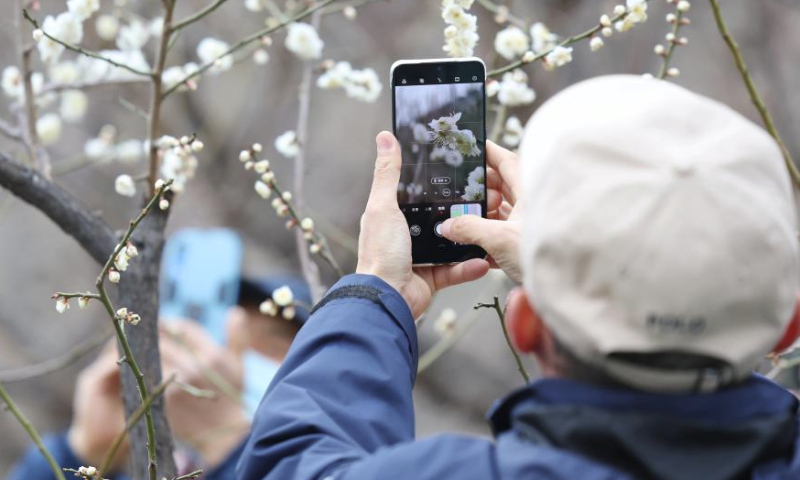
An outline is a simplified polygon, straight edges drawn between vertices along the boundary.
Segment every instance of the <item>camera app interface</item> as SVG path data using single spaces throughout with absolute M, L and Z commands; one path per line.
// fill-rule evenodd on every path
M 447 218 L 471 214 L 480 216 L 485 210 L 486 187 L 485 164 L 484 84 L 478 76 L 444 78 L 432 76 L 430 80 L 424 78 L 400 79 L 395 88 L 395 124 L 396 134 L 402 148 L 403 161 L 401 179 L 398 185 L 398 202 L 408 221 L 412 240 L 412 252 L 415 263 L 461 261 L 469 252 L 470 247 L 456 245 L 441 236 L 441 225 Z

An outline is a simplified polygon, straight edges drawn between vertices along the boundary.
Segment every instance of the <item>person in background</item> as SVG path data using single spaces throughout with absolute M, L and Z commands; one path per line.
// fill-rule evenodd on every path
M 189 455 L 179 449 L 182 473 L 203 467 L 205 480 L 234 480 L 234 469 L 250 426 L 252 414 L 297 333 L 309 314 L 311 300 L 309 289 L 303 281 L 289 276 L 271 276 L 260 279 L 241 278 L 237 304 L 229 309 L 226 321 L 227 345 L 221 345 L 197 322 L 185 319 L 170 319 L 162 323 L 160 339 L 163 378 L 175 377 L 175 381 L 165 391 L 167 417 L 176 440 L 188 449 Z M 74 397 L 72 422 L 67 432 L 45 435 L 44 443 L 62 467 L 100 466 L 109 447 L 124 428 L 125 421 L 121 395 L 120 367 L 116 363 L 118 356 L 115 342 L 109 342 L 96 359 L 79 374 Z M 5 480 L 54 480 L 52 470 L 35 447 L 31 446 L 7 476 Z M 127 443 L 122 447 L 106 477 L 117 480 L 127 478 L 123 473 L 129 450 Z M 180 384 L 213 393 L 213 398 L 205 398 L 190 394 Z M 288 304 L 294 308 L 287 313 Z
M 633 76 L 606 76 L 582 82 L 556 95 L 539 109 L 527 126 L 519 157 L 487 141 L 488 219 L 468 215 L 446 221 L 441 233 L 454 242 L 480 244 L 490 256 L 454 265 L 412 268 L 410 234 L 395 197 L 402 165 L 400 145 L 389 132 L 378 134 L 373 185 L 361 220 L 357 272 L 341 279 L 316 306 L 260 405 L 238 468 L 238 480 L 783 480 L 800 479 L 800 403 L 790 392 L 752 371 L 765 354 L 792 346 L 800 332 L 800 252 L 792 185 L 778 145 L 766 132 L 727 107 L 668 82 Z M 543 377 L 509 394 L 495 405 L 488 417 L 496 440 L 452 435 L 415 440 L 412 392 L 417 370 L 418 348 L 415 323 L 437 290 L 482 277 L 494 263 L 521 284 L 508 298 L 505 318 L 517 349 L 536 357 Z

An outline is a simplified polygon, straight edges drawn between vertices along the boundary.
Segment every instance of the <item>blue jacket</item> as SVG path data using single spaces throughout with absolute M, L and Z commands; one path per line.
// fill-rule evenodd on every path
M 499 401 L 489 416 L 496 440 L 447 435 L 415 441 L 412 395 L 418 356 L 416 330 L 411 313 L 400 295 L 376 276 L 350 275 L 334 285 L 299 334 L 259 408 L 238 467 L 238 480 L 500 480 L 800 480 L 800 443 L 798 439 L 798 401 L 786 390 L 756 375 L 738 387 L 710 394 L 671 396 L 601 388 L 564 380 L 539 380 Z

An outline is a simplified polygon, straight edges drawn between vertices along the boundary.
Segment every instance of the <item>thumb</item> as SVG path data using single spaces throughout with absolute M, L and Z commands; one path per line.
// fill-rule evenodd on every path
M 368 205 L 375 206 L 397 205 L 397 187 L 400 177 L 402 160 L 399 144 L 393 135 L 387 131 L 383 131 L 376 137 L 377 151 L 377 155 L 372 186 L 368 203 Z
M 505 232 L 507 226 L 505 221 L 486 219 L 476 215 L 465 215 L 458 217 L 449 219 L 444 222 L 441 230 L 444 237 L 454 242 L 462 244 L 478 245 L 488 252 L 490 255 L 494 255 L 503 248 L 506 243 L 507 236 Z

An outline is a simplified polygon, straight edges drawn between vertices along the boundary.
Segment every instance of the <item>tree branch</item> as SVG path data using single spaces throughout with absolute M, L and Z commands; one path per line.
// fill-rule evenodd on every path
M 752 101 L 761 117 L 765 127 L 778 144 L 784 158 L 785 163 L 795 186 L 800 188 L 800 172 L 796 166 L 786 145 L 782 139 L 767 108 L 756 87 L 750 75 L 748 68 L 740 51 L 737 43 L 730 33 L 722 15 L 718 0 L 709 0 L 719 31 L 728 47 L 729 48 Z
M 0 383 L 0 398 L 4 401 L 8 408 L 20 424 L 43 455 L 57 480 L 65 480 L 65 477 L 59 464 L 57 463 L 52 455 L 44 445 L 40 436 L 36 430 L 24 414 L 19 410 L 17 406 Z
M 323 0 L 315 5 L 311 6 L 288 19 L 274 26 L 260 30 L 242 39 L 227 50 L 221 57 L 231 54 L 251 43 L 284 27 L 289 24 L 302 19 L 319 9 L 324 7 L 337 0 Z M 163 92 L 162 96 L 166 97 L 182 86 L 188 81 L 200 75 L 215 65 L 213 61 L 202 65 L 195 71 L 185 77 L 167 90 Z
M 9 370 L 0 371 L 0 381 L 10 383 L 24 381 L 36 378 L 59 371 L 72 365 L 90 352 L 108 341 L 111 337 L 111 333 L 107 331 L 98 334 L 83 341 L 65 353 L 54 358 L 43 361 L 39 363 Z
M 154 76 L 154 72 L 139 70 L 128 65 L 121 63 L 95 52 L 87 50 L 81 47 L 61 40 L 52 36 L 45 31 L 43 31 L 44 36 L 57 43 L 63 46 L 67 49 L 80 54 L 106 62 L 116 67 L 124 69 L 134 74 L 149 77 Z M 30 15 L 26 9 L 23 9 L 23 15 L 36 29 L 40 29 L 38 22 Z
M 228 0 L 215 0 L 204 8 L 193 14 L 175 23 L 172 27 L 172 32 L 176 33 L 187 26 L 201 19 L 214 11 Z
M 56 184 L 46 179 L 41 173 L 13 161 L 0 151 L 0 185 L 22 200 L 36 208 L 46 215 L 66 233 L 74 238 L 90 256 L 100 263 L 106 260 L 108 252 L 112 250 L 117 243 L 113 232 L 103 219 L 91 212 L 73 196 Z

